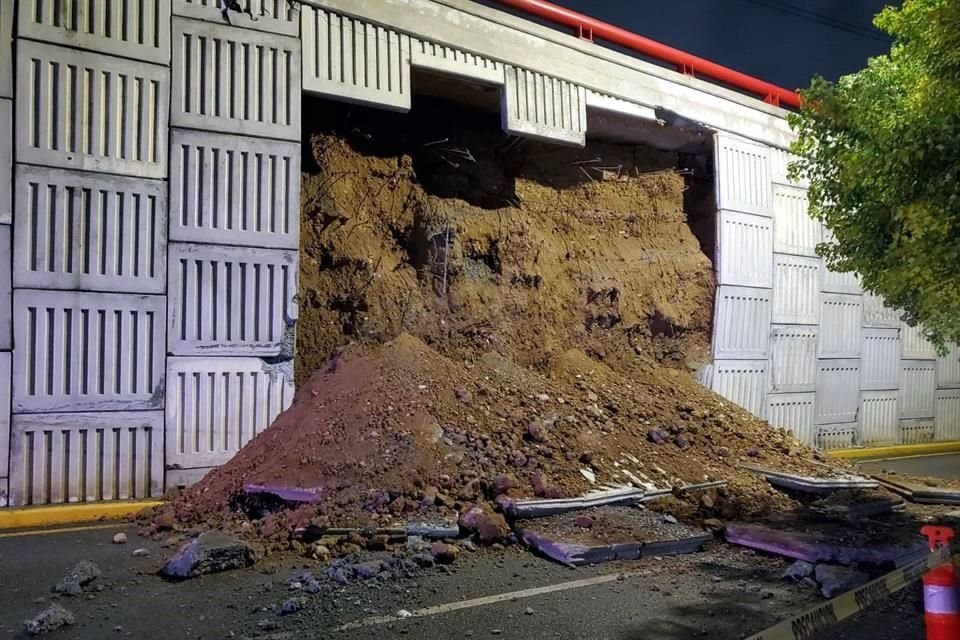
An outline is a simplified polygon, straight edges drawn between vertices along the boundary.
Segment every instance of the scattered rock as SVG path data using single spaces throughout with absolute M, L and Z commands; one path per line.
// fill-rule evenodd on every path
M 182 547 L 160 570 L 160 574 L 168 578 L 181 579 L 191 578 L 201 575 L 251 566 L 255 561 L 254 551 L 244 542 L 217 532 L 205 532 Z
M 280 605 L 280 615 L 289 615 L 298 612 L 305 607 L 307 603 L 307 599 L 302 596 L 298 596 L 287 599 Z
M 458 544 L 465 550 L 469 552 L 474 552 L 478 549 L 471 539 L 463 539 L 458 541 Z
M 726 447 L 719 447 L 717 450 L 717 455 L 720 457 L 725 458 L 729 456 L 730 454 L 730 450 Z
M 361 580 L 365 580 L 373 578 L 380 574 L 383 569 L 383 563 L 380 561 L 370 561 L 367 562 L 356 564 L 351 567 L 354 575 Z
M 458 387 L 455 391 L 456 398 L 463 402 L 470 402 L 472 395 L 469 390 L 463 387 Z
M 460 515 L 460 526 L 471 532 L 476 532 L 481 543 L 490 543 L 498 541 L 506 537 L 510 530 L 506 521 L 501 514 L 486 511 L 479 507 L 472 507 Z
M 455 562 L 459 555 L 460 551 L 459 547 L 440 542 L 436 542 L 431 545 L 431 553 L 435 562 L 439 564 L 451 564 Z
M 856 588 L 869 581 L 869 575 L 843 566 L 820 564 L 815 568 L 815 576 L 820 585 L 821 594 L 827 598 L 831 598 L 839 594 Z
M 74 614 L 57 603 L 53 603 L 30 620 L 24 622 L 25 630 L 31 635 L 36 635 L 45 634 L 65 626 L 73 625 L 75 621 Z
M 596 404 L 592 404 L 587 407 L 586 412 L 588 415 L 596 419 L 601 419 L 605 416 L 603 412 Z
M 533 615 L 535 612 L 533 608 L 529 607 L 527 607 L 524 612 L 526 616 L 527 615 Z
M 126 544 L 128 540 L 126 533 L 121 532 L 114 535 L 112 540 L 114 544 Z
M 368 550 L 377 551 L 383 551 L 387 549 L 389 541 L 389 536 L 385 534 L 379 534 L 371 537 L 367 542 L 366 546 Z
M 149 550 L 142 548 L 138 548 L 133 551 L 131 555 L 134 557 L 148 557 L 150 554 Z
M 673 442 L 676 446 L 681 449 L 686 449 L 691 446 L 689 440 L 683 435 L 679 435 L 674 438 Z
M 593 452 L 587 451 L 580 454 L 579 461 L 584 464 L 590 464 L 593 462 L 594 456 Z
M 746 455 L 750 457 L 756 457 L 759 455 L 759 451 L 757 447 L 752 447 L 747 450 Z
M 428 554 L 421 554 L 412 555 L 410 559 L 417 565 L 422 568 L 429 568 L 434 566 L 434 559 L 432 555 Z
M 268 631 L 275 630 L 279 628 L 279 624 L 275 621 L 270 619 L 265 619 L 258 622 L 257 625 L 261 630 Z
M 713 518 L 703 520 L 703 524 L 705 527 L 713 532 L 719 532 L 725 530 L 725 525 L 720 519 Z
M 544 425 L 538 421 L 531 421 L 527 426 L 527 434 L 531 440 L 542 443 L 547 440 L 547 434 Z
M 95 563 L 87 560 L 81 560 L 68 572 L 54 588 L 54 592 L 70 596 L 76 596 L 81 594 L 84 587 L 101 575 L 101 571 Z
M 537 395 L 537 400 L 542 403 L 545 403 L 550 401 L 550 397 L 549 395 L 544 393 L 541 393 Z
M 413 616 L 412 612 L 409 611 L 405 609 L 402 609 L 397 612 L 397 616 L 400 618 L 408 618 Z
M 700 501 L 703 507 L 707 509 L 711 509 L 715 506 L 715 502 L 713 497 L 709 494 L 705 494 L 701 497 Z
M 801 560 L 797 560 L 786 569 L 782 577 L 791 579 L 798 582 L 813 575 L 815 571 L 815 565 L 809 562 Z
M 574 522 L 575 526 L 580 528 L 589 529 L 593 527 L 594 522 L 593 518 L 588 516 L 582 515 L 576 518 Z
M 669 436 L 666 432 L 660 429 L 650 429 L 647 434 L 647 439 L 651 442 L 657 444 L 662 444 L 668 441 Z
M 506 474 L 500 474 L 495 477 L 492 482 L 492 488 L 495 495 L 501 495 L 516 487 L 516 480 L 513 476 Z
M 673 516 L 668 514 L 665 514 L 661 516 L 661 520 L 666 523 L 673 524 L 678 524 L 678 520 Z
M 315 542 L 306 548 L 305 555 L 310 558 L 321 562 L 325 562 L 329 560 L 331 556 L 331 553 L 328 547 L 318 542 Z

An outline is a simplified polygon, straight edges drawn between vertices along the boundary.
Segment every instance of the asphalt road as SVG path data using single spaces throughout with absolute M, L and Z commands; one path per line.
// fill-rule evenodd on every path
M 960 454 L 944 454 L 940 455 L 920 456 L 863 462 L 859 463 L 860 468 L 866 473 L 880 473 L 884 471 L 893 471 L 899 474 L 904 474 L 914 476 L 960 479 Z
M 694 555 L 571 570 L 516 549 L 468 553 L 449 573 L 431 568 L 415 579 L 356 583 L 327 594 L 309 597 L 307 606 L 295 615 L 279 616 L 276 607 L 291 594 L 287 581 L 304 567 L 319 571 L 317 564 L 297 559 L 172 584 L 152 575 L 169 551 L 128 531 L 128 545 L 111 544 L 115 528 L 100 529 L 0 538 L 0 632 L 26 638 L 22 623 L 53 600 L 50 590 L 70 566 L 83 558 L 96 562 L 105 573 L 83 597 L 56 599 L 77 616 L 76 624 L 51 634 L 54 639 L 152 638 L 177 639 L 263 638 L 267 640 L 307 640 L 314 638 L 365 640 L 406 637 L 439 640 L 458 638 L 641 640 L 740 639 L 822 601 L 813 590 L 780 579 L 788 561 L 753 554 L 721 543 Z M 856 617 L 831 629 L 817 640 L 919 640 L 924 637 L 918 585 Z M 137 559 L 130 554 L 138 547 L 150 549 L 151 557 Z M 399 619 L 401 608 L 415 615 Z

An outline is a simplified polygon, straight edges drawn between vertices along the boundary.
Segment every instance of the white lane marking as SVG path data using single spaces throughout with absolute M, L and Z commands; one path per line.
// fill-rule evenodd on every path
M 342 631 L 385 624 L 398 621 L 431 616 L 454 611 L 490 605 L 506 601 L 512 601 L 552 593 L 602 584 L 640 575 L 642 571 L 632 571 L 613 574 L 606 574 L 589 578 L 493 595 L 417 609 L 408 613 L 412 615 L 401 617 L 396 615 L 382 616 L 374 616 L 342 625 L 335 630 Z

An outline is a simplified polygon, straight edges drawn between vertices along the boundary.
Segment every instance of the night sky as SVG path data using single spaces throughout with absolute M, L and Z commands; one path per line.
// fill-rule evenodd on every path
M 830 79 L 861 69 L 869 57 L 889 51 L 889 38 L 872 26 L 872 18 L 884 5 L 900 3 L 893 0 L 554 0 L 556 4 L 563 5 L 642 35 L 791 89 L 809 86 L 809 79 L 816 73 Z

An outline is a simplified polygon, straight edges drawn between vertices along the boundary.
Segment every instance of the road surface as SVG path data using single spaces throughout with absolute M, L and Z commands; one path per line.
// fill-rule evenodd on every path
M 884 471 L 894 471 L 899 474 L 903 474 L 921 477 L 932 477 L 954 479 L 960 479 L 960 453 L 910 457 L 862 462 L 858 464 L 865 473 L 880 473 Z
M 448 573 L 433 568 L 415 579 L 357 583 L 328 594 L 309 597 L 307 606 L 295 615 L 277 616 L 277 606 L 292 594 L 287 581 L 304 566 L 320 572 L 320 566 L 297 558 L 172 584 L 152 575 L 170 551 L 128 529 L 129 544 L 112 545 L 112 536 L 121 528 L 100 528 L 90 530 L 18 536 L 0 533 L 0 630 L 24 638 L 22 623 L 53 600 L 50 590 L 69 567 L 83 558 L 96 562 L 105 573 L 83 597 L 57 599 L 77 616 L 77 624 L 53 633 L 50 638 L 88 640 L 114 638 L 309 640 L 315 638 L 378 640 L 403 637 L 442 640 L 466 638 L 625 640 L 738 639 L 767 627 L 822 600 L 813 590 L 780 579 L 788 561 L 760 556 L 721 543 L 695 555 L 570 570 L 517 549 L 469 553 Z M 919 585 L 871 608 L 869 615 L 840 624 L 816 640 L 921 640 L 923 636 Z M 396 616 L 401 609 L 419 614 L 413 617 L 382 622 L 377 617 Z M 151 557 L 134 558 L 133 549 L 147 547 Z M 631 576 L 618 580 L 617 573 L 630 570 Z

